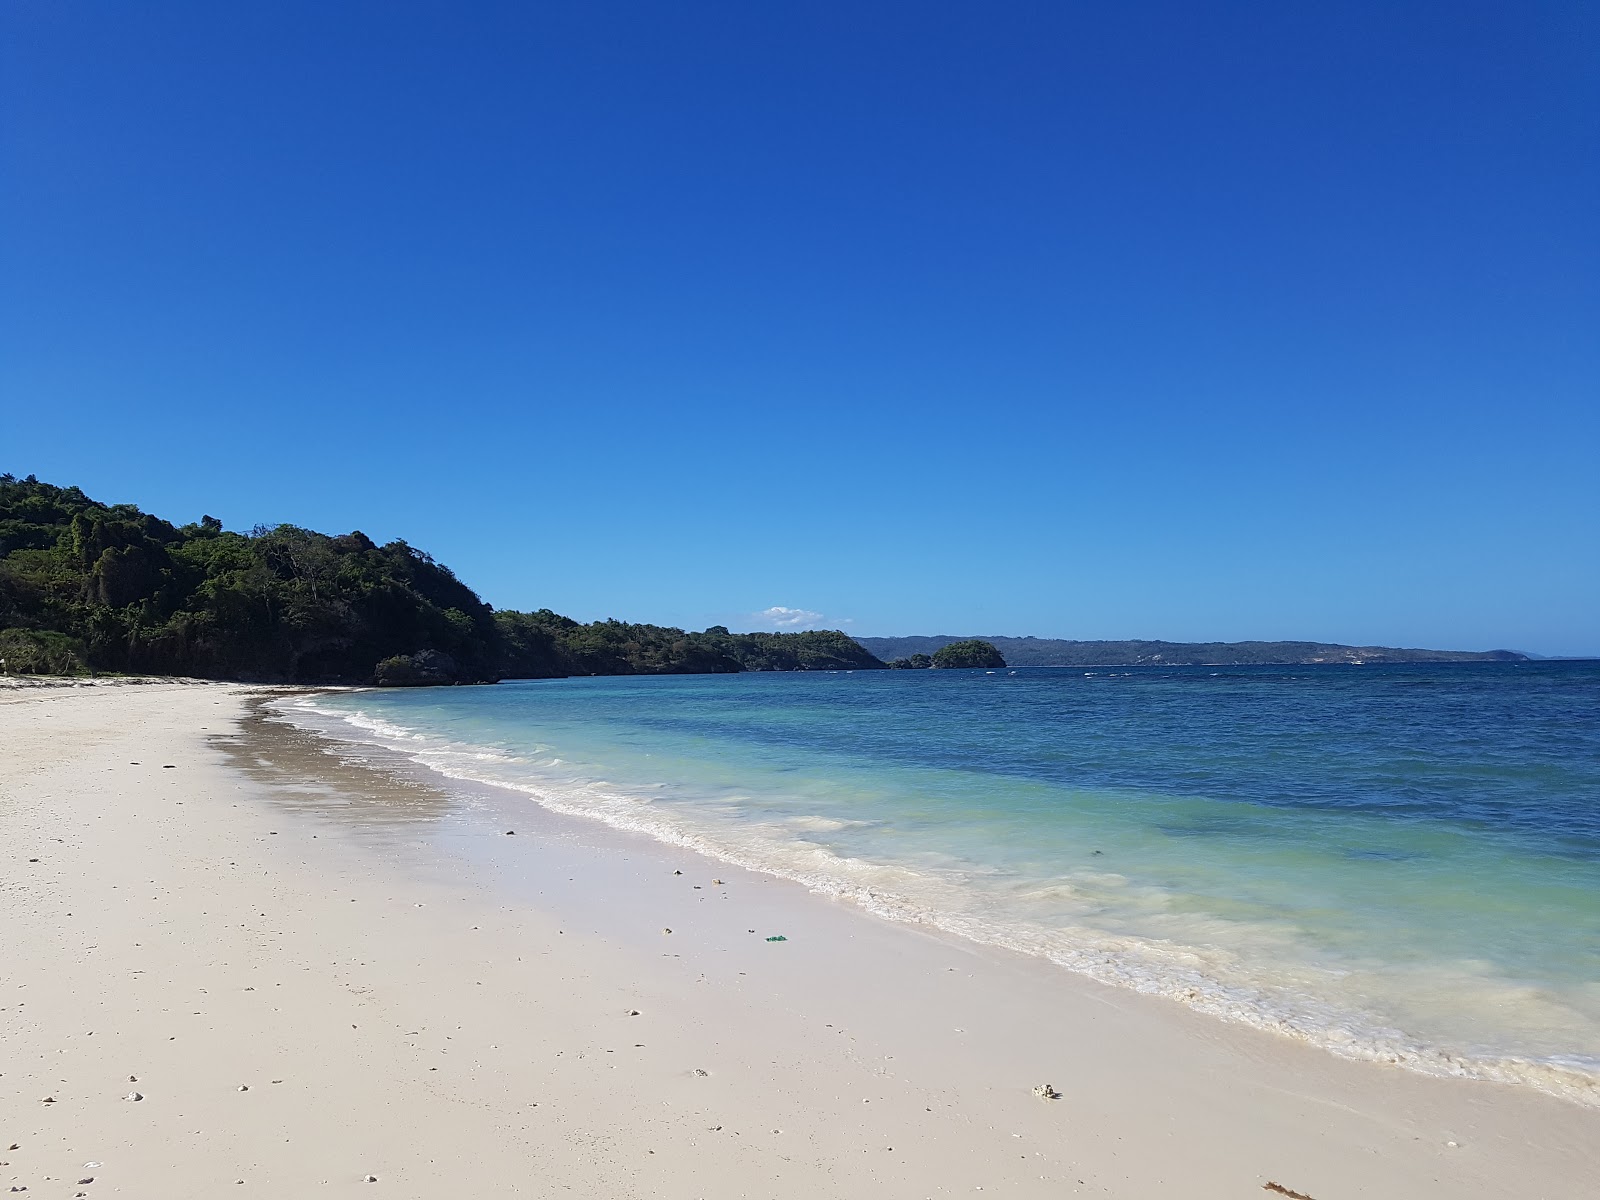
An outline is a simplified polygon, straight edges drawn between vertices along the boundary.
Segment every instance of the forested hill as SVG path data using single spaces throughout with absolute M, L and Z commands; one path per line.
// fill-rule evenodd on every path
M 411 684 L 484 681 L 512 677 L 877 668 L 885 665 L 842 632 L 733 634 L 719 626 L 702 632 L 610 621 L 583 624 L 551 612 L 494 611 L 442 564 L 401 540 L 379 546 L 359 531 L 334 537 L 285 524 L 232 533 L 211 516 L 179 527 L 130 505 L 102 505 L 78 490 L 0 474 L 0 655 L 11 672 L 115 671 L 271 682 Z
M 1210 666 L 1491 661 L 1526 661 L 1527 655 L 1505 650 L 1474 652 L 1351 646 L 1301 641 L 1254 641 L 1234 643 L 1179 643 L 1153 640 L 1091 641 L 986 636 L 982 640 L 993 644 L 1010 666 L 1046 666 L 1199 665 Z M 858 642 L 881 660 L 902 659 L 916 654 L 931 655 L 947 645 L 969 639 L 937 635 L 890 638 L 856 638 Z

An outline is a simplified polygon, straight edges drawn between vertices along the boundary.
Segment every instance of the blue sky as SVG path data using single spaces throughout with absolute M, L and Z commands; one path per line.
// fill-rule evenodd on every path
M 282 521 L 407 539 L 450 564 L 492 604 L 695 626 L 770 624 L 752 615 L 780 606 L 862 634 L 981 632 L 1086 637 L 1279 637 L 1600 654 L 1600 16 L 1586 4 L 307 4 L 103 4 L 19 0 L 5 7 L 0 96 L 0 465 L 185 521 L 210 512 L 235 528 Z

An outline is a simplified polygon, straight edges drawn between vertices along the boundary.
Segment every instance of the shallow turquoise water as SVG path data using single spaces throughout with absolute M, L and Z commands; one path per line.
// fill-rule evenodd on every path
M 799 880 L 883 913 L 1044 956 L 1068 968 L 1362 1056 L 1438 1071 L 1525 1082 L 1594 1103 L 1600 1098 L 1600 664 L 1546 663 L 1360 667 L 884 672 L 582 679 L 316 697 L 296 718 L 401 749 L 448 774 L 517 786 L 547 806 L 603 820 Z

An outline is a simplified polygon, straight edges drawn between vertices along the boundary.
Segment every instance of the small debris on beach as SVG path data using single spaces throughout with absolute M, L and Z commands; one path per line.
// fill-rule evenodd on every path
M 1310 1195 L 1286 1187 L 1274 1181 L 1270 1181 L 1263 1185 L 1263 1190 L 1276 1193 L 1294 1200 L 1314 1200 Z
M 163 769 L 175 769 L 175 764 L 163 764 Z
M 243 1092 L 247 1092 L 249 1089 L 247 1085 L 239 1085 L 236 1091 Z
M 703 1069 L 696 1068 L 693 1072 L 694 1076 L 703 1078 L 708 1076 L 710 1073 Z
M 53 1104 L 56 1102 L 54 1096 L 46 1096 L 41 1102 L 45 1104 Z
M 378 1177 L 374 1175 L 370 1174 L 364 1177 L 364 1182 L 370 1183 L 374 1183 L 378 1181 Z
M 682 870 L 676 870 L 672 873 L 676 876 L 682 876 Z
M 786 942 L 788 939 L 783 935 L 766 936 L 766 942 Z
M 714 886 L 722 886 L 724 882 L 720 879 L 715 879 L 712 881 Z
M 124 1099 L 131 1102 L 138 1102 L 143 1100 L 143 1095 L 136 1091 L 134 1091 L 127 1094 Z
M 639 1010 L 635 1009 L 630 1009 L 627 1015 L 631 1017 L 636 1017 L 641 1015 Z
M 506 836 L 511 836 L 515 835 L 516 830 L 507 830 L 505 833 Z
M 1044 1100 L 1054 1100 L 1059 1099 L 1061 1094 L 1055 1090 L 1052 1084 L 1048 1083 L 1044 1083 L 1033 1088 L 1033 1094 L 1037 1097 Z
M 674 931 L 669 927 L 663 927 L 662 931 L 663 935 L 669 935 Z
M 91 1184 L 95 1181 L 93 1176 L 89 1176 L 78 1179 L 77 1184 L 80 1186 Z

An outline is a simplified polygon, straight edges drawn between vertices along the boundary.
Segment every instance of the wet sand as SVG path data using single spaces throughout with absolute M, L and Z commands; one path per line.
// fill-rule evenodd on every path
M 1346 1061 L 1272 1035 L 1219 1023 L 1167 1001 L 1096 985 L 1036 961 L 882 921 L 789 884 L 547 812 L 512 793 L 460 788 L 399 763 L 347 761 L 316 738 L 263 718 L 247 688 L 157 685 L 0 692 L 0 828 L 7 858 L 0 918 L 7 967 L 0 974 L 0 1149 L 0 1181 L 36 1196 L 298 1194 L 861 1197 L 975 1195 L 1217 1198 L 1262 1195 L 1268 1183 L 1312 1197 L 1578 1197 L 1600 1172 L 1600 1113 L 1524 1090 Z

